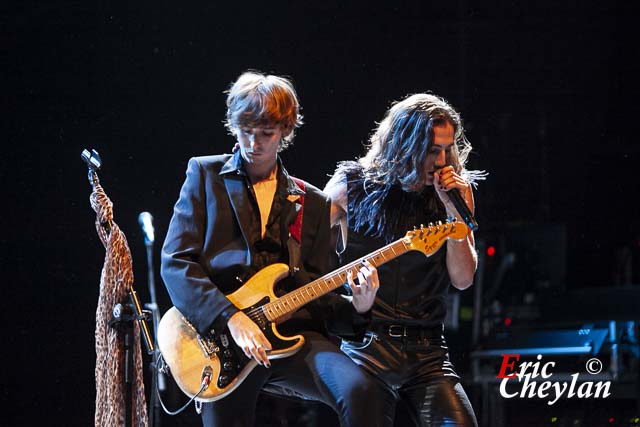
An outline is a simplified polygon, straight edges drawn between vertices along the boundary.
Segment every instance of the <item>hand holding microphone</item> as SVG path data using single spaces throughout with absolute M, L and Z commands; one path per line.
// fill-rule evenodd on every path
M 447 205 L 446 201 L 447 197 L 462 219 L 469 228 L 474 231 L 478 229 L 478 225 L 469 206 L 460 192 L 461 188 L 465 190 L 465 195 L 469 185 L 467 182 L 455 172 L 452 166 L 446 166 L 435 171 L 434 176 L 434 186 L 441 200 Z

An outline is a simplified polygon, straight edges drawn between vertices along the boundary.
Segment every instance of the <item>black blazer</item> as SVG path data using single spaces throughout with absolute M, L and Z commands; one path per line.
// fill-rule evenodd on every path
M 220 315 L 226 319 L 237 310 L 225 296 L 243 286 L 238 278 L 244 278 L 252 270 L 250 246 L 245 236 L 255 220 L 249 214 L 249 182 L 241 166 L 241 158 L 239 152 L 234 155 L 224 155 L 197 157 L 189 159 L 185 180 L 176 203 L 161 254 L 161 274 L 173 303 L 182 314 L 202 333 L 207 331 Z M 278 179 L 286 182 L 286 194 L 280 217 L 281 241 L 285 246 L 290 238 L 289 225 L 295 218 L 300 205 L 290 200 L 301 194 L 305 196 L 300 246 L 301 273 L 305 280 L 312 280 L 327 272 L 330 251 L 330 227 L 329 223 L 330 199 L 314 186 L 306 183 L 304 192 L 296 185 L 278 160 L 280 166 Z

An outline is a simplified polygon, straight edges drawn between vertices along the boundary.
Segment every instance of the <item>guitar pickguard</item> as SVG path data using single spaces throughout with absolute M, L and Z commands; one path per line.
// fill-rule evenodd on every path
M 241 348 L 236 345 L 228 328 L 226 327 L 220 331 L 212 330 L 207 334 L 197 336 L 198 343 L 204 355 L 209 358 L 218 357 L 220 365 L 220 373 L 217 379 L 214 379 L 218 387 L 222 389 L 231 383 L 243 370 L 250 360 L 246 356 Z M 298 339 L 286 341 L 281 339 L 274 333 L 272 323 L 268 321 L 259 308 L 270 301 L 269 297 L 265 297 L 256 304 L 243 310 L 242 311 L 248 316 L 261 328 L 267 339 L 272 345 L 272 350 L 280 350 L 289 348 L 293 345 L 297 344 Z

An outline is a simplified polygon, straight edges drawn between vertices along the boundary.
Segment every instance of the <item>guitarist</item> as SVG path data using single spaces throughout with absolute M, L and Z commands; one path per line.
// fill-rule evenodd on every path
M 264 385 L 274 385 L 327 404 L 337 413 L 342 426 L 375 426 L 382 420 L 382 396 L 372 377 L 360 369 L 327 338 L 321 313 L 331 313 L 322 298 L 307 305 L 279 328 L 283 336 L 303 332 L 305 343 L 300 351 L 288 358 L 269 360 L 267 354 L 272 345 L 257 325 L 226 298 L 262 268 L 277 262 L 290 264 L 293 276 L 279 282 L 287 292 L 318 277 L 327 272 L 330 250 L 330 199 L 316 188 L 288 175 L 277 153 L 293 142 L 294 130 L 302 124 L 297 96 L 291 82 L 284 78 L 247 71 L 228 89 L 226 127 L 236 139 L 238 148 L 234 154 L 190 158 L 182 188 L 163 244 L 161 273 L 173 303 L 200 334 L 227 328 L 238 347 L 259 364 L 235 390 L 220 400 L 203 404 L 201 413 L 204 426 L 254 426 L 257 397 Z M 377 272 L 371 265 L 363 265 L 358 274 L 358 284 L 349 276 L 349 283 L 354 294 L 351 314 L 366 313 L 372 305 L 378 287 Z
M 462 222 L 447 193 L 456 188 L 472 211 L 474 206 L 471 182 L 484 177 L 484 173 L 467 171 L 464 168 L 471 146 L 465 138 L 460 116 L 443 98 L 424 93 L 410 96 L 391 107 L 372 135 L 368 152 L 359 161 L 341 162 L 325 189 L 333 201 L 331 218 L 332 224 L 341 226 L 341 263 L 347 263 L 401 236 L 413 226 L 455 217 Z M 473 410 L 450 361 L 443 331 L 446 308 L 445 300 L 450 284 L 459 289 L 471 286 L 477 263 L 473 232 L 461 241 L 448 240 L 445 246 L 429 258 L 413 251 L 379 267 L 381 287 L 371 313 L 371 322 L 365 335 L 336 326 L 332 330 L 343 337 L 342 350 L 361 366 L 385 383 L 385 425 L 394 425 L 463 426 L 477 425 Z

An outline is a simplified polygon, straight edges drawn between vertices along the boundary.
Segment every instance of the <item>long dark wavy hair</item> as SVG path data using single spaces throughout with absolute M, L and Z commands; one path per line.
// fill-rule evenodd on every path
M 434 139 L 434 127 L 449 123 L 454 127 L 454 145 L 447 155 L 447 164 L 453 166 L 456 172 L 461 174 L 471 181 L 479 178 L 483 174 L 466 171 L 465 166 L 472 147 L 466 138 L 460 114 L 443 98 L 429 93 L 422 93 L 409 96 L 391 106 L 371 137 L 367 153 L 356 162 L 341 162 L 336 171 L 345 175 L 349 181 L 349 200 L 356 203 L 357 209 L 351 209 L 353 216 L 350 220 L 356 231 L 364 231 L 374 236 L 391 239 L 395 228 L 402 225 L 404 217 L 422 207 L 444 216 L 445 212 L 432 186 L 426 186 L 427 178 L 424 163 Z M 360 188 L 359 195 L 350 190 Z

